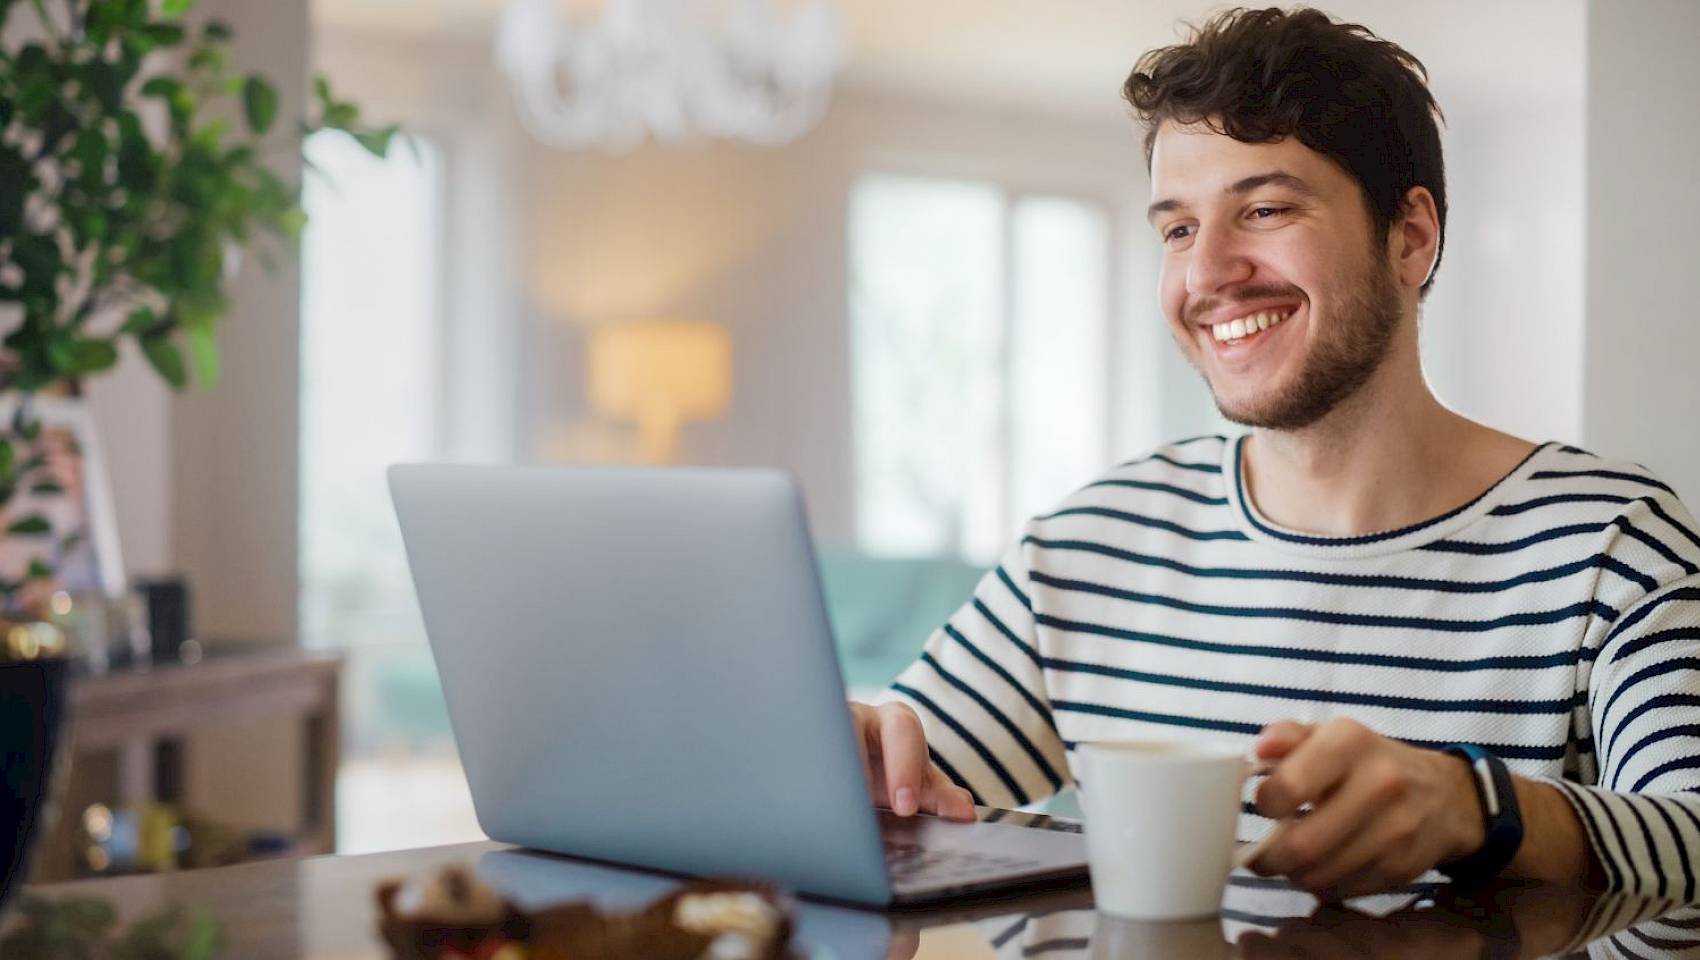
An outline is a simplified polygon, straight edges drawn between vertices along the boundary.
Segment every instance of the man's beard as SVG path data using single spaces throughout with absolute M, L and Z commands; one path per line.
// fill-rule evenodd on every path
M 1401 314 L 1399 292 L 1389 265 L 1373 260 L 1362 277 L 1339 299 L 1327 305 L 1330 322 L 1323 336 L 1314 342 L 1294 382 L 1250 403 L 1230 407 L 1212 388 L 1212 395 L 1222 416 L 1243 426 L 1292 432 L 1315 424 L 1358 390 L 1375 374 L 1390 352 Z

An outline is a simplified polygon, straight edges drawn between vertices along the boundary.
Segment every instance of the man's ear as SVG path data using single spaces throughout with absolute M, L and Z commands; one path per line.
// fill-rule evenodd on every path
M 1403 201 L 1400 215 L 1392 224 L 1389 233 L 1389 251 L 1396 276 L 1401 286 L 1420 289 L 1431 276 L 1438 261 L 1441 235 L 1437 208 L 1433 196 L 1426 187 L 1415 186 L 1408 191 Z

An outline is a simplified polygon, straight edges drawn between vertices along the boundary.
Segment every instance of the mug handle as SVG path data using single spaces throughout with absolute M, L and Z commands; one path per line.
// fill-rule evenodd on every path
M 1257 859 L 1285 833 L 1292 821 L 1285 820 L 1276 824 L 1274 828 L 1257 841 L 1239 846 L 1232 859 L 1233 869 L 1244 869 Z M 1245 762 L 1245 774 L 1247 778 L 1266 775 L 1274 769 L 1275 762 L 1248 756 Z

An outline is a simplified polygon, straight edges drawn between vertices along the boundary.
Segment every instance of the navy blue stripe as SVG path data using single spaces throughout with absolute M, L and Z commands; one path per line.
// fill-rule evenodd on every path
M 1062 700 L 1052 700 L 1053 710 L 1144 722 L 1160 725 L 1181 727 L 1247 734 L 1258 734 L 1262 728 L 1260 724 L 1198 718 L 1134 710 L 1106 705 Z
M 1040 666 L 1040 657 L 1037 651 L 1024 639 L 1018 635 L 999 618 L 979 599 L 975 598 L 972 603 L 975 608 L 988 622 L 997 631 L 1038 667 Z
M 1684 537 L 1691 545 L 1700 551 L 1700 536 L 1678 521 L 1673 517 L 1651 496 L 1638 498 L 1639 502 L 1645 503 L 1653 514 Z
M 1597 455 L 1577 447 L 1570 445 L 1566 445 L 1559 447 L 1563 452 L 1572 454 L 1588 456 L 1598 459 Z
M 1646 680 L 1676 672 L 1700 669 L 1700 658 L 1692 657 L 1680 657 L 1653 663 L 1637 671 L 1617 684 L 1605 705 L 1599 712 L 1599 717 L 1602 728 L 1611 715 L 1612 707 L 1624 694 Z
M 1689 755 L 1676 758 L 1665 762 L 1654 767 L 1638 779 L 1632 788 L 1630 792 L 1639 793 L 1654 780 L 1667 773 L 1683 770 L 1691 770 L 1700 769 L 1700 755 Z M 1696 725 L 1685 725 L 1691 730 L 1700 730 Z
M 1482 493 L 1456 508 L 1426 520 L 1390 531 L 1347 537 L 1322 537 L 1291 533 L 1273 528 L 1261 522 L 1254 514 L 1243 484 L 1243 456 L 1245 437 L 1240 437 L 1233 447 L 1234 485 L 1241 515 L 1249 523 L 1261 532 L 1271 537 L 1293 543 L 1322 546 L 1354 546 L 1387 541 L 1410 535 L 1446 521 L 1474 507 L 1518 472 L 1547 445 L 1543 443 L 1532 450 L 1498 481 Z
M 981 693 L 952 673 L 935 659 L 930 653 L 923 651 L 920 659 L 931 666 L 947 683 L 975 701 L 999 724 L 1005 729 L 1035 764 L 1054 790 L 1061 790 L 1063 782 L 1052 766 L 1017 725 L 1010 720 L 1007 715 Z
M 1018 806 L 1030 802 L 1026 793 L 997 757 L 963 724 L 924 693 L 907 685 L 894 682 L 892 688 L 916 701 L 925 707 L 954 732 L 981 758 L 1014 797 Z
M 1684 871 L 1687 876 L 1689 885 L 1684 899 L 1684 903 L 1693 903 L 1700 894 L 1696 887 L 1696 878 L 1692 872 L 1691 865 L 1693 847 L 1684 840 L 1680 830 L 1674 830 L 1677 847 L 1683 854 Z M 1654 796 L 1648 798 L 1662 809 L 1667 804 L 1673 807 L 1695 827 L 1696 832 L 1700 834 L 1700 818 L 1684 803 L 1679 798 Z
M 1228 501 L 1225 497 L 1215 497 L 1172 485 L 1158 482 L 1121 479 L 1105 479 L 1088 484 L 1086 489 L 1101 487 L 1121 487 L 1138 489 L 1175 495 L 1193 502 L 1209 506 L 1226 506 Z
M 1412 629 L 1454 633 L 1486 632 L 1506 627 L 1550 624 L 1584 616 L 1598 616 L 1609 621 L 1617 618 L 1618 610 L 1593 599 L 1553 610 L 1510 614 L 1483 621 L 1453 620 L 1280 607 L 1236 607 L 1196 603 L 1162 595 L 1141 593 L 1089 582 L 1055 577 L 1031 570 L 1029 579 L 1058 589 L 1095 594 L 1117 599 L 1197 613 L 1229 617 L 1291 620 L 1339 625 Z
M 1629 947 L 1624 941 L 1625 935 L 1632 935 L 1635 931 L 1631 930 L 1613 936 L 1608 943 L 1619 953 L 1631 960 L 1668 960 L 1668 958 L 1656 958 L 1642 955 Z
M 1614 663 L 1655 644 L 1677 640 L 1700 640 L 1700 627 L 1676 627 L 1654 632 L 1623 641 L 1615 649 L 1608 662 Z
M 1641 587 L 1644 591 L 1651 592 L 1657 589 L 1659 585 L 1656 579 L 1635 570 L 1624 563 L 1607 555 L 1601 554 L 1596 556 L 1603 568 L 1611 571 Z
M 1625 932 L 1649 946 L 1662 951 L 1682 951 L 1685 955 L 1700 945 L 1695 940 L 1686 938 L 1682 939 L 1655 937 L 1648 933 L 1638 925 Z
M 1677 566 L 1690 576 L 1700 572 L 1700 568 L 1679 556 L 1661 541 L 1636 527 L 1627 518 L 1618 517 L 1611 522 L 1633 539 L 1637 540 L 1657 553 L 1668 562 Z
M 1202 434 L 1173 441 L 1166 445 L 1171 447 L 1187 445 L 1208 440 L 1226 441 L 1226 436 L 1219 434 Z
M 1640 604 L 1611 629 L 1601 644 L 1602 648 L 1609 648 L 1615 638 L 1634 627 L 1657 609 L 1668 603 L 1692 600 L 1700 600 L 1700 587 L 1682 587 L 1657 596 Z
M 1178 461 L 1162 453 L 1153 453 L 1147 457 L 1145 461 L 1137 462 L 1149 462 L 1153 461 L 1166 463 L 1176 468 L 1210 474 L 1219 474 L 1223 471 L 1220 463 L 1191 463 Z
M 1663 926 L 1667 926 L 1679 929 L 1700 929 L 1700 917 L 1694 910 L 1685 910 L 1679 916 L 1659 918 L 1656 922 Z
M 1028 595 L 1018 588 L 1002 565 L 995 567 L 995 573 L 998 578 L 1026 609 L 1032 611 L 1032 604 Z
M 1674 495 L 1675 491 L 1665 484 L 1653 478 L 1624 472 L 1599 469 L 1590 470 L 1545 470 L 1532 473 L 1529 480 L 1580 478 L 1587 477 L 1627 481 L 1651 487 Z
M 991 940 L 991 944 L 995 949 L 1000 948 L 1026 928 L 1031 920 L 1031 916 L 1022 916 L 1017 922 Z
M 1232 693 L 1292 700 L 1424 711 L 1518 715 L 1564 714 L 1585 701 L 1585 695 L 1579 692 L 1572 698 L 1553 700 L 1444 699 L 1349 692 L 1336 690 L 1295 688 L 1184 677 L 1046 657 L 1045 669 L 1109 677 L 1114 679 L 1222 693 Z
M 1503 517 L 1516 515 L 1546 506 L 1569 503 L 1590 502 L 1621 504 L 1632 502 L 1634 498 L 1620 495 L 1597 493 L 1571 493 L 1550 495 L 1516 503 L 1499 505 L 1490 511 L 1490 515 Z
M 1603 841 L 1605 827 L 1599 822 L 1603 819 L 1605 824 L 1609 824 L 1620 845 L 1621 854 L 1626 860 L 1629 856 L 1629 848 L 1622 832 L 1608 805 L 1590 791 L 1579 789 L 1574 792 L 1579 802 L 1588 812 L 1588 817 L 1598 829 L 1598 834 Z M 1601 861 L 1611 879 L 1610 889 L 1627 890 L 1627 881 L 1605 843 L 1601 842 L 1598 847 Z M 1595 809 L 1597 803 L 1600 809 Z
M 928 750 L 929 758 L 952 782 L 968 791 L 974 804 L 980 806 L 989 806 L 984 799 L 966 779 L 933 747 L 929 745 Z
M 1639 827 L 1653 861 L 1653 870 L 1657 878 L 1657 896 L 1662 899 L 1666 897 L 1668 888 L 1668 878 L 1661 854 L 1649 826 L 1640 809 L 1639 798 L 1630 798 L 1624 797 L 1623 803 L 1628 809 Z
M 1700 724 L 1682 724 L 1661 728 L 1645 736 L 1626 749 L 1621 756 L 1613 758 L 1612 768 L 1613 772 L 1609 785 L 1612 790 L 1617 788 L 1623 774 L 1638 753 L 1656 743 L 1678 737 L 1689 737 L 1700 738 Z M 1637 780 L 1632 788 L 1632 792 L 1640 792 L 1656 774 L 1648 774 Z
M 1695 896 L 1696 879 L 1688 857 L 1681 833 L 1676 823 L 1662 804 L 1658 803 L 1655 798 L 1647 797 L 1641 799 L 1662 818 L 1668 828 L 1670 836 L 1677 851 L 1677 856 L 1685 878 L 1685 894 L 1682 902 L 1691 902 Z M 1661 898 L 1665 888 L 1661 879 Z
M 1262 731 L 1261 724 L 1140 711 L 1094 703 L 1060 700 L 1055 700 L 1052 708 L 1058 711 L 1136 721 L 1159 725 L 1253 735 Z M 1564 754 L 1564 746 L 1479 743 L 1481 747 L 1506 760 L 1514 759 L 1548 761 L 1561 759 Z M 1434 750 L 1439 749 L 1454 742 L 1396 738 L 1409 745 Z
M 1044 549 L 1084 552 L 1142 565 L 1171 570 L 1193 577 L 1242 580 L 1298 582 L 1368 588 L 1386 588 L 1469 594 L 1501 592 L 1529 584 L 1556 580 L 1598 567 L 1608 569 L 1651 591 L 1657 587 L 1657 581 L 1604 554 L 1495 581 L 1464 581 L 1389 575 L 1327 573 L 1303 570 L 1282 570 L 1224 567 L 1198 567 L 1164 557 L 1140 553 L 1090 541 L 1068 539 L 1056 540 L 1027 535 L 1022 542 Z
M 968 640 L 966 636 L 947 623 L 942 629 L 968 652 L 1000 677 L 1022 697 L 1028 705 L 1054 732 L 1056 728 L 1050 710 L 1006 669 Z M 1036 654 L 1034 664 L 1038 665 Z
M 1426 551 L 1474 555 L 1489 555 L 1515 552 L 1556 539 L 1579 534 L 1593 533 L 1605 529 L 1609 523 L 1585 523 L 1562 526 L 1526 536 L 1516 540 L 1499 543 L 1486 543 L 1466 541 L 1438 540 L 1417 548 Z
M 1302 919 L 1308 916 L 1308 912 L 1278 917 L 1260 915 L 1224 907 L 1220 911 L 1220 915 L 1223 919 L 1265 928 L 1277 928 L 1296 919 Z
M 1613 889 L 1621 889 L 1621 877 L 1605 848 L 1603 834 L 1599 827 L 1592 808 L 1584 799 L 1585 792 L 1564 781 L 1558 781 L 1558 785 L 1570 796 L 1579 813 L 1592 847 L 1599 855 L 1599 859 L 1610 878 L 1609 887 Z
M 1700 706 L 1700 695 L 1692 694 L 1661 694 L 1650 698 L 1634 708 L 1618 722 L 1606 744 L 1605 755 L 1608 761 L 1615 756 L 1615 744 L 1624 729 L 1631 723 L 1648 712 L 1669 706 Z
M 1201 541 L 1228 540 L 1233 541 L 1249 541 L 1249 537 L 1239 530 L 1197 531 L 1169 521 L 1105 507 L 1083 506 L 1063 509 L 1037 518 L 1042 521 L 1069 516 L 1097 516 L 1170 532 L 1192 540 Z
M 1041 613 L 1036 615 L 1036 623 L 1055 629 L 1196 651 L 1314 662 L 1401 668 L 1445 672 L 1467 672 L 1481 670 L 1543 670 L 1558 666 L 1571 666 L 1590 655 L 1591 650 L 1568 649 L 1549 654 L 1533 655 L 1505 655 L 1459 660 L 1416 656 L 1261 646 L 1196 640 L 1069 620 Z
M 1023 948 L 1022 957 L 1036 956 L 1057 950 L 1083 951 L 1090 945 L 1090 939 L 1083 937 L 1059 938 L 1031 945 Z

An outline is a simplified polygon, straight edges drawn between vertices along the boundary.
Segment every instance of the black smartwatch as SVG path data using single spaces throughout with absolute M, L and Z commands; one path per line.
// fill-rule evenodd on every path
M 1511 774 L 1501 759 L 1479 746 L 1467 744 L 1454 744 L 1442 748 L 1442 752 L 1461 757 L 1470 765 L 1483 813 L 1486 839 L 1482 847 L 1470 854 L 1439 865 L 1437 869 L 1450 878 L 1455 886 L 1469 888 L 1485 885 L 1502 871 L 1513 859 L 1523 841 L 1524 829 Z

